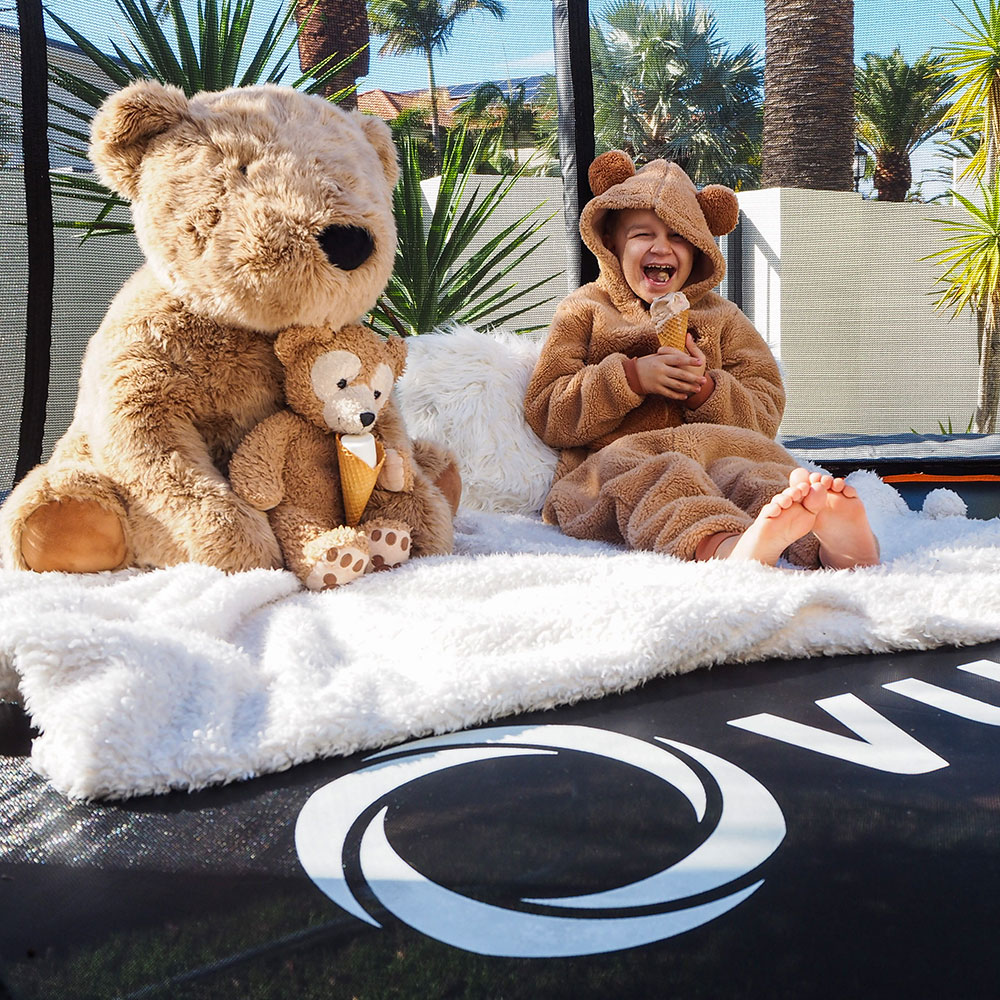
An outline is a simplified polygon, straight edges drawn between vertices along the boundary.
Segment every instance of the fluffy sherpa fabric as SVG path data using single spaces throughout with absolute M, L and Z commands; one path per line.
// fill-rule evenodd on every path
M 651 209 L 676 232 L 683 236 L 702 252 L 684 291 L 689 301 L 695 302 L 721 281 L 725 273 L 725 261 L 714 238 L 733 230 L 738 220 L 739 206 L 734 191 L 721 185 L 710 185 L 699 191 L 679 165 L 661 159 L 652 161 L 636 171 L 625 166 L 632 163 L 622 151 L 611 151 L 596 158 L 587 172 L 595 195 L 581 211 L 580 228 L 582 238 L 597 258 L 616 305 L 621 305 L 634 297 L 621 275 L 615 254 L 604 245 L 607 212 L 628 209 Z
M 462 506 L 471 510 L 537 515 L 550 488 L 558 457 L 557 451 L 543 443 L 524 421 L 523 400 L 528 380 L 538 358 L 539 342 L 501 330 L 487 336 L 466 325 L 455 324 L 440 332 L 409 339 L 407 367 L 394 392 L 410 433 L 448 444 L 455 453 L 462 478 Z

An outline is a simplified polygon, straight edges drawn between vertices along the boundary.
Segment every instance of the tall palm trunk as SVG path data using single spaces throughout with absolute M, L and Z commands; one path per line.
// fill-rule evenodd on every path
M 299 25 L 306 21 L 298 37 L 299 60 L 304 73 L 332 55 L 334 63 L 362 50 L 348 66 L 331 77 L 324 83 L 323 93 L 327 96 L 353 86 L 358 78 L 366 76 L 369 71 L 368 43 L 369 37 L 367 6 L 364 0 L 296 0 L 296 20 Z M 353 91 L 341 100 L 342 107 L 357 108 L 356 96 Z
M 428 71 L 428 78 L 431 109 L 431 135 L 435 152 L 438 174 L 443 168 L 443 145 L 441 135 L 436 85 L 433 63 L 433 57 L 431 48 L 425 48 Z
M 762 187 L 781 186 L 811 189 L 852 191 L 853 187 L 854 116 L 853 111 L 854 62 L 853 0 L 765 0 L 765 78 Z
M 989 117 L 987 132 L 989 140 L 986 144 L 986 156 L 984 178 L 998 178 L 998 144 L 1000 144 L 1000 76 L 996 76 L 990 84 L 989 97 L 985 112 Z
M 879 151 L 873 178 L 879 201 L 904 202 L 912 182 L 912 168 L 909 154 L 904 151 L 886 148 Z
M 979 358 L 979 381 L 977 401 L 973 424 L 977 433 L 994 433 L 997 428 L 997 413 L 1000 402 L 1000 327 L 997 323 L 999 303 L 993 303 L 992 309 L 980 308 L 977 312 Z

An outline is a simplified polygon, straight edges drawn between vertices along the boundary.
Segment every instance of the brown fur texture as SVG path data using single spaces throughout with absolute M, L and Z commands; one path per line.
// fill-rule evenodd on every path
M 412 556 L 449 553 L 452 548 L 452 506 L 432 480 L 456 466 L 453 456 L 426 442 L 420 442 L 420 458 L 429 467 L 430 477 L 418 458 L 390 393 L 405 364 L 405 341 L 395 336 L 385 340 L 363 326 L 350 325 L 338 330 L 299 328 L 281 333 L 274 348 L 284 366 L 287 408 L 265 420 L 248 435 L 231 462 L 230 475 L 234 490 L 256 508 L 267 512 L 287 565 L 309 589 L 319 590 L 347 583 L 369 570 L 392 568 Z M 346 524 L 337 454 L 337 434 L 372 433 L 385 450 L 386 459 L 357 528 Z
M 734 193 L 715 184 L 699 192 L 679 166 L 659 160 L 634 171 L 626 154 L 614 150 L 597 158 L 591 169 L 591 185 L 597 194 L 581 212 L 580 234 L 600 262 L 599 278 L 570 294 L 558 308 L 526 392 L 525 418 L 542 440 L 562 451 L 542 517 L 575 537 L 623 541 L 633 547 L 667 552 L 686 559 L 693 558 L 698 541 L 718 531 L 743 531 L 763 505 L 788 484 L 787 476 L 796 463 L 774 440 L 786 400 L 778 367 L 768 347 L 741 310 L 711 291 L 724 277 L 724 260 L 713 237 L 731 229 L 739 214 Z M 684 292 L 691 303 L 689 328 L 707 360 L 706 373 L 714 382 L 714 390 L 696 410 L 660 395 L 635 393 L 626 378 L 625 360 L 655 353 L 660 345 L 646 304 L 628 286 L 617 257 L 604 243 L 607 213 L 631 208 L 650 209 L 699 250 Z M 804 565 L 815 565 L 817 543 L 811 534 L 789 554 Z
M 131 201 L 136 234 L 148 260 L 117 295 L 85 353 L 74 420 L 48 460 L 22 480 L 0 511 L 0 545 L 6 567 L 74 570 L 167 565 L 194 559 L 229 571 L 282 565 L 279 547 L 264 515 L 233 493 L 226 479 L 228 460 L 245 434 L 282 404 L 282 371 L 271 345 L 276 332 L 292 325 L 345 326 L 370 310 L 392 271 L 396 241 L 391 195 L 398 173 L 395 148 L 385 123 L 283 87 L 261 86 L 186 97 L 177 89 L 142 80 L 110 97 L 93 121 L 91 157 L 103 181 Z

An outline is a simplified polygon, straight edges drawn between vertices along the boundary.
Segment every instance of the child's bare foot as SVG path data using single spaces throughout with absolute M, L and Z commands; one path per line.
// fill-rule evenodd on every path
M 855 489 L 842 479 L 816 473 L 809 473 L 808 482 L 826 487 L 826 504 L 817 514 L 813 530 L 820 542 L 819 558 L 824 567 L 842 569 L 878 565 L 880 561 L 879 543 L 869 524 L 864 506 Z M 800 481 L 802 469 L 792 474 Z
M 806 479 L 798 477 L 784 490 L 763 507 L 752 525 L 741 534 L 724 537 L 716 548 L 712 557 L 717 558 L 757 561 L 774 566 L 788 546 L 813 529 L 818 513 L 825 508 L 827 488 L 824 484 L 810 482 L 806 470 L 795 470 L 805 472 Z

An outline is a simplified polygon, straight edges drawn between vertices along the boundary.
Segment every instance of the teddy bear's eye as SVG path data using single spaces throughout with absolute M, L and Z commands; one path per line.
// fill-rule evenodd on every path
M 341 378 L 337 383 L 337 387 L 342 390 L 346 388 L 348 384 L 347 378 Z
M 248 172 L 248 166 L 245 164 L 239 164 L 238 170 L 241 175 L 246 176 Z
M 374 390 L 373 395 L 375 399 L 379 399 L 380 398 L 382 394 L 380 390 Z

